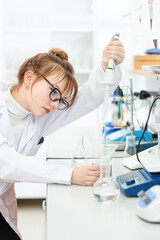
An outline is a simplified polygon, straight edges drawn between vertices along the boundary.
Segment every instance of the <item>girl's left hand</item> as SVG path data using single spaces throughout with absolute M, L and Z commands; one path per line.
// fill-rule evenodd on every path
M 104 71 L 106 70 L 108 66 L 108 62 L 109 58 L 110 58 L 116 61 L 116 65 L 118 65 L 122 63 L 125 57 L 125 52 L 122 42 L 118 40 L 119 41 L 110 41 L 108 45 L 104 48 L 102 55 L 102 59 L 101 63 Z

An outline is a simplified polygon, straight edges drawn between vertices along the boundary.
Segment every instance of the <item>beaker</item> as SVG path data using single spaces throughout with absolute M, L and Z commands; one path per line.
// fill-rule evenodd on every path
M 130 136 L 126 136 L 126 143 L 123 157 L 124 159 L 129 157 L 135 154 L 136 154 L 135 138 L 135 137 L 136 136 L 132 135 Z
M 119 190 L 112 176 L 112 161 L 111 161 L 113 153 L 114 153 L 118 146 L 119 145 L 114 144 L 110 144 L 104 143 L 103 145 L 102 143 L 99 149 L 100 165 L 100 176 L 98 179 L 94 184 L 94 196 L 100 201 L 114 202 L 118 199 L 119 195 Z

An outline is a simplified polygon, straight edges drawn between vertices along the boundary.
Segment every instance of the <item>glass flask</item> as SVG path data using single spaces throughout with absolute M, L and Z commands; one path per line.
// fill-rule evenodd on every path
M 94 195 L 98 200 L 99 201 L 114 202 L 118 199 L 119 195 L 119 190 L 112 176 L 112 161 L 111 161 L 113 153 L 114 153 L 118 146 L 118 145 L 115 144 L 105 143 L 99 147 L 100 167 L 100 176 L 98 179 L 94 184 Z
M 98 150 L 98 143 L 97 139 L 93 138 L 84 137 L 83 144 L 84 142 L 85 157 L 86 165 L 99 165 Z
M 136 154 L 135 138 L 135 137 L 136 136 L 132 135 L 130 136 L 126 136 L 126 143 L 123 157 L 124 159 L 129 157 L 135 154 Z
M 76 135 L 74 139 L 73 149 L 72 156 L 72 163 L 74 167 L 83 166 L 81 165 L 86 165 L 85 153 L 84 138 L 84 137 L 80 135 Z

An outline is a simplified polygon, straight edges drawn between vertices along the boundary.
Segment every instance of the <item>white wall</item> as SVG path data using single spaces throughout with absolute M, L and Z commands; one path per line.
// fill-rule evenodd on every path
M 74 58 L 75 67 L 79 65 L 84 65 L 90 68 L 99 64 L 103 48 L 116 32 L 120 33 L 120 37 L 125 47 L 126 53 L 126 57 L 124 63 L 122 64 L 122 68 L 130 68 L 132 65 L 132 58 L 133 54 L 137 53 L 139 48 L 137 42 L 134 42 L 134 38 L 132 32 L 130 16 L 125 18 L 121 17 L 125 14 L 137 8 L 143 0 L 94 0 L 45 0 L 27 0 L 29 1 L 16 0 L 12 1 L 8 0 L 1 0 L 0 3 L 1 18 L 0 25 L 0 57 L 1 71 L 5 68 L 16 68 L 28 57 L 40 51 L 46 51 L 55 44 L 57 48 L 57 42 L 68 51 L 71 57 L 71 61 Z M 68 32 L 68 41 L 74 41 L 69 48 L 65 42 L 66 41 L 59 42 L 60 34 L 59 30 L 62 29 L 66 31 L 65 26 L 77 29 L 91 29 L 94 35 L 92 50 L 92 34 L 86 34 L 86 38 L 81 34 L 77 34 L 78 40 L 75 36 L 75 32 Z M 50 28 L 57 29 L 57 32 L 49 34 Z M 84 78 L 87 79 L 87 75 L 83 74 Z M 81 19 L 78 23 L 77 19 L 80 17 Z M 90 63 L 93 58 L 94 64 Z M 31 29 L 36 29 L 32 33 Z M 77 50 L 81 47 L 81 51 Z

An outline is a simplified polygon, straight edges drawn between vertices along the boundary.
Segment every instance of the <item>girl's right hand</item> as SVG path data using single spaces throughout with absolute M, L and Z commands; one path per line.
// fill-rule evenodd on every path
M 93 186 L 94 182 L 99 178 L 100 174 L 100 166 L 94 165 L 89 165 L 85 166 L 82 166 L 74 168 L 72 173 L 71 180 L 71 184 L 81 185 L 86 186 Z
M 110 57 L 111 59 L 115 60 L 115 64 L 118 65 L 122 63 L 125 57 L 125 52 L 124 47 L 121 41 L 120 40 L 118 41 L 112 41 L 112 38 L 111 40 L 108 44 L 104 49 L 103 51 L 101 63 L 104 71 L 108 68 L 108 62 Z

